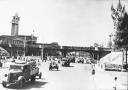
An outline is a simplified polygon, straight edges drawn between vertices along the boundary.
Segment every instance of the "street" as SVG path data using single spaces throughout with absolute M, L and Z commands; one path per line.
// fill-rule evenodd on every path
M 114 84 L 115 86 L 114 77 L 116 76 L 118 77 L 117 90 L 124 89 L 122 90 L 127 90 L 127 76 L 128 74 L 125 72 L 109 71 L 105 71 L 101 69 L 97 66 L 96 67 L 96 71 L 95 75 L 92 75 L 91 72 L 91 66 L 88 64 L 75 63 L 71 63 L 70 67 L 62 67 L 60 63 L 59 65 L 59 69 L 58 71 L 54 70 L 53 71 L 49 71 L 48 66 L 49 68 L 49 61 L 47 62 L 42 62 L 40 69 L 42 73 L 42 79 L 40 80 L 37 79 L 36 82 L 33 83 L 27 82 L 23 88 L 25 90 L 29 90 L 27 89 L 34 90 L 40 89 L 43 90 L 95 90 L 104 89 L 114 90 Z M 6 71 L 4 69 L 0 69 L 0 72 L 2 76 Z M 3 87 L 2 84 L 0 86 L 1 90 L 8 90 L 9 88 L 6 88 Z M 10 88 L 11 89 L 17 89 L 17 87 L 13 87 L 15 88 Z

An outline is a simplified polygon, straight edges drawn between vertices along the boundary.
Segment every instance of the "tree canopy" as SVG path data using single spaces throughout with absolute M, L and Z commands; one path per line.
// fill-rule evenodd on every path
M 125 12 L 123 16 L 123 17 L 118 18 L 118 22 L 116 27 L 117 29 L 114 42 L 115 43 L 115 47 L 118 48 L 124 48 L 128 47 L 128 14 Z

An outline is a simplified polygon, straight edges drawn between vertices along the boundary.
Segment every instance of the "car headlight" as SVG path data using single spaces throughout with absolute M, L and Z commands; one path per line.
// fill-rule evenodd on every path
M 6 74 L 3 76 L 7 77 L 9 75 Z

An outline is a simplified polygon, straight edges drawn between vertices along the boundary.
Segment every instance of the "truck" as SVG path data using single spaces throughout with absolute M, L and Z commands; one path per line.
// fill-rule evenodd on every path
M 28 61 L 30 62 L 22 61 L 18 62 L 20 61 L 17 62 L 14 62 L 10 64 L 9 68 L 7 73 L 4 74 L 4 77 L 2 81 L 2 85 L 5 87 L 8 87 L 14 85 L 18 85 L 18 87 L 22 88 L 25 84 L 25 83 L 29 81 L 34 82 L 36 78 L 36 76 L 38 76 L 40 80 L 42 76 L 42 74 L 43 73 L 39 72 L 39 66 L 38 68 L 35 61 Z

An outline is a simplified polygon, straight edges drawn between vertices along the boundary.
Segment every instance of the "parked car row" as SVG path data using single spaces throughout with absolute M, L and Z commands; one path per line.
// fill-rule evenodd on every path
M 105 70 L 114 70 L 121 71 L 123 67 L 121 66 L 123 65 L 113 64 L 107 64 L 106 62 L 105 66 Z
M 70 67 L 70 63 L 84 63 L 89 64 L 94 63 L 95 65 L 96 62 L 97 61 L 91 58 L 79 57 L 64 57 L 66 58 L 61 58 L 61 60 L 59 59 L 55 59 L 54 57 L 53 61 L 52 59 L 49 65 L 49 69 L 50 71 L 53 70 L 59 70 L 59 65 L 57 64 L 61 63 L 61 65 L 66 67 Z

